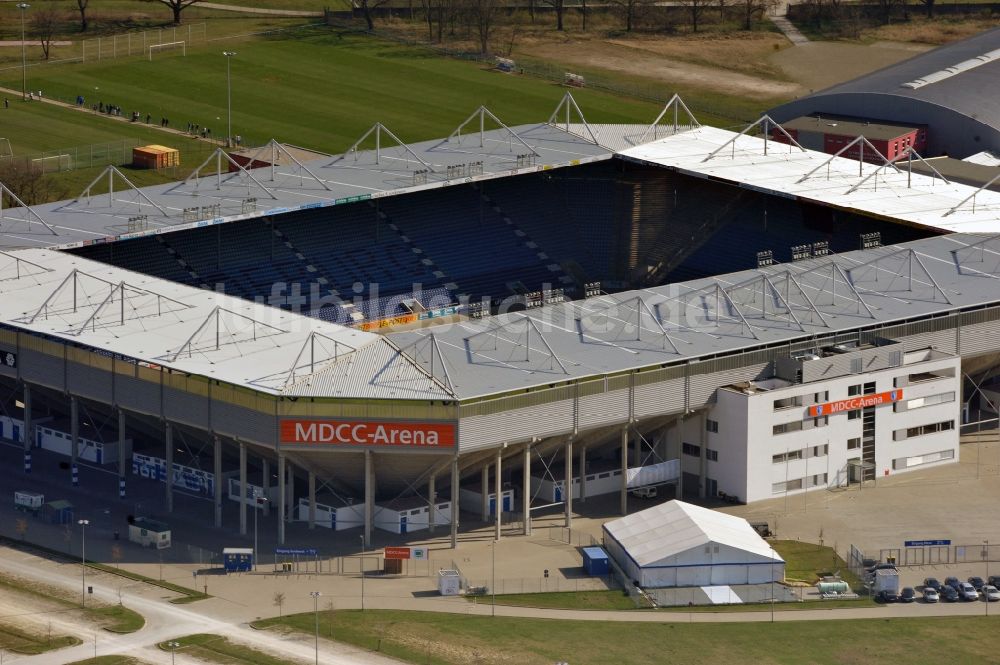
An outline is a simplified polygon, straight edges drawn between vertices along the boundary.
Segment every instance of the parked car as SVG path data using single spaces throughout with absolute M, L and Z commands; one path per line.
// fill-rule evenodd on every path
M 959 587 L 961 582 L 958 578 L 953 576 L 948 576 L 944 582 L 945 586 L 953 587 L 956 591 L 959 591 Z
M 986 583 L 982 578 L 977 576 L 973 576 L 968 578 L 967 582 L 973 586 L 979 592 Z
M 960 598 L 965 601 L 974 601 L 979 599 L 979 594 L 971 584 L 967 582 L 964 582 L 960 584 L 958 591 Z
M 899 601 L 899 596 L 894 592 L 890 590 L 884 590 L 877 593 L 875 597 L 876 602 L 885 604 L 890 603 L 895 603 Z
M 1000 601 L 1000 590 L 995 586 L 986 584 L 982 587 L 981 592 L 984 599 L 988 602 L 993 602 Z
M 1000 576 L 989 576 L 987 580 L 988 584 L 995 587 L 1000 588 Z
M 925 603 L 937 603 L 939 600 L 939 592 L 934 588 L 929 586 L 925 586 L 923 590 L 923 599 Z
M 923 587 L 925 591 L 930 588 L 936 591 L 940 591 L 942 586 L 943 586 L 940 581 L 933 577 L 929 577 L 924 579 L 923 583 Z
M 904 587 L 899 595 L 899 602 L 906 603 L 911 603 L 915 601 L 916 597 L 916 593 L 913 587 Z
M 656 498 L 657 494 L 657 488 L 652 486 L 647 486 L 643 487 L 639 487 L 630 491 L 632 495 L 640 498 L 651 499 Z
M 940 599 L 946 602 L 957 602 L 959 599 L 958 591 L 953 587 L 945 584 L 941 589 L 939 593 Z

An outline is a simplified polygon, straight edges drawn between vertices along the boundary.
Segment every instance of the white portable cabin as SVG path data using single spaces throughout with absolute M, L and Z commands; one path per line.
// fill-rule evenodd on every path
M 604 462 L 598 460 L 587 463 L 587 472 L 585 476 L 586 497 L 590 497 L 620 492 L 622 483 L 621 467 L 611 462 Z M 531 475 L 531 494 L 533 499 L 544 502 L 560 502 L 564 500 L 565 475 L 565 466 L 553 465 L 550 469 L 556 480 Z M 581 498 L 581 487 L 579 475 L 575 475 L 572 480 L 573 498 Z
M 244 501 L 247 505 L 252 507 L 256 505 L 256 498 L 265 498 L 270 502 L 274 502 L 278 496 L 278 488 L 275 486 L 266 489 L 262 486 L 247 482 L 246 488 L 246 494 Z M 240 484 L 237 470 L 233 475 L 223 474 L 228 476 L 227 480 L 228 492 L 228 498 L 233 501 L 240 502 Z
M 471 484 L 459 488 L 459 505 L 462 510 L 479 514 L 482 509 L 482 484 Z M 515 493 L 513 489 L 503 489 L 501 493 L 501 512 L 512 512 L 515 508 Z M 490 492 L 488 496 L 489 505 L 488 514 L 495 515 L 496 509 L 496 492 Z M 443 495 L 450 496 L 450 489 L 445 489 Z
M 199 495 L 214 496 L 214 473 L 174 463 L 173 468 L 173 483 L 175 488 Z M 132 473 L 141 477 L 166 483 L 167 474 L 166 460 L 157 457 L 136 453 L 132 454 Z
M 438 591 L 441 596 L 456 596 L 461 594 L 461 577 L 458 571 L 454 570 L 438 570 Z
M 37 513 L 40 511 L 45 502 L 44 494 L 26 491 L 14 491 L 14 501 L 15 509 L 28 512 Z
M 154 547 L 158 549 L 163 549 L 171 547 L 171 532 L 169 527 L 165 523 L 145 518 L 136 518 L 134 522 L 129 525 L 129 540 L 143 546 Z
M 425 498 L 418 496 L 413 496 L 376 504 L 374 515 L 374 527 L 399 534 L 404 534 L 429 529 L 430 507 Z M 446 525 L 451 523 L 451 502 L 435 503 L 435 525 Z
M 315 517 L 317 526 L 338 530 L 344 530 L 362 526 L 364 523 L 365 503 L 360 503 L 348 505 L 343 505 L 343 499 L 330 495 L 317 495 Z M 309 518 L 309 501 L 307 496 L 299 499 L 297 516 L 299 521 L 307 522 Z
M 24 443 L 24 424 L 22 419 L 16 417 L 0 416 L 0 438 L 20 443 Z M 33 418 L 34 425 L 40 425 L 52 421 L 52 417 L 43 417 L 39 418 Z M 37 446 L 37 439 L 38 433 L 36 428 L 36 441 L 34 445 Z M 22 410 L 16 409 L 17 413 Z
M 670 501 L 607 523 L 603 527 L 605 548 L 629 578 L 644 588 L 757 584 L 783 581 L 785 562 L 766 541 L 744 519 L 679 501 Z

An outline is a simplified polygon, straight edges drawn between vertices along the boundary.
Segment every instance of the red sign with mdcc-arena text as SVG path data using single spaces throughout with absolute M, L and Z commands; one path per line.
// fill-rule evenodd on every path
M 450 423 L 392 422 L 344 420 L 317 420 L 283 419 L 280 428 L 281 443 L 326 446 L 377 446 L 431 448 L 452 448 L 455 444 L 455 425 Z
M 899 401 L 903 398 L 903 389 L 898 389 L 876 394 L 862 395 L 824 404 L 811 405 L 808 410 L 809 417 L 818 417 L 882 405 Z

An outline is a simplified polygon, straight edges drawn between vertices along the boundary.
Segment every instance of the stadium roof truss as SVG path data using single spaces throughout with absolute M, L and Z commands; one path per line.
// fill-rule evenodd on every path
M 248 156 L 250 166 L 266 157 L 267 168 L 270 173 L 270 182 L 277 182 L 276 176 L 279 168 L 278 164 L 280 157 L 285 157 L 292 161 L 293 172 L 286 175 L 298 176 L 300 188 L 306 180 L 314 181 L 328 191 L 333 191 L 328 183 L 320 178 L 311 170 L 291 153 L 285 146 L 274 139 L 266 143 Z M 283 182 L 284 186 L 288 184 Z
M 235 179 L 240 180 L 240 187 L 246 187 L 246 193 L 249 198 L 254 192 L 254 187 L 272 199 L 277 199 L 276 195 L 241 164 L 232 158 L 221 146 L 215 149 L 182 183 L 178 183 L 175 187 L 183 193 L 189 193 L 182 190 L 182 185 L 189 185 L 193 183 L 195 190 L 199 189 L 204 180 L 215 180 L 215 189 L 221 191 L 224 185 Z M 214 164 L 214 169 L 206 175 L 201 174 L 204 170 Z M 234 172 L 228 166 L 236 167 Z M 227 168 L 223 169 L 225 163 Z
M 251 343 L 288 332 L 281 328 L 229 309 L 216 305 L 195 330 L 175 351 L 166 353 L 165 358 L 173 362 L 185 355 L 189 358 L 198 353 L 212 362 L 213 352 L 217 352 L 228 346 L 234 347 L 238 355 L 243 356 L 240 346 L 244 343 Z
M 114 165 L 108 165 L 104 171 L 94 178 L 91 182 L 72 203 L 77 203 L 84 198 L 89 208 L 96 195 L 92 194 L 94 188 L 106 175 L 107 179 L 109 208 L 114 209 L 116 203 L 120 200 L 116 196 L 115 184 L 116 180 L 125 184 L 126 188 L 134 193 L 136 200 L 122 202 L 135 204 L 140 212 L 144 212 L 143 206 L 153 207 L 165 216 L 169 214 L 162 206 L 153 201 L 150 197 L 134 184 Z M 120 196 L 122 190 L 117 192 Z
M 740 138 L 747 135 L 756 128 L 761 128 L 763 156 L 768 156 L 769 143 L 774 141 L 770 137 L 769 127 L 777 128 L 789 141 L 788 147 L 790 152 L 796 147 L 803 152 L 807 152 L 782 126 L 765 114 L 760 118 L 749 125 L 706 156 L 702 161 L 708 162 L 727 147 L 731 147 L 731 158 L 735 159 L 737 147 Z
M 976 242 L 958 249 L 952 250 L 952 255 L 955 263 L 959 270 L 989 278 L 997 279 L 996 274 L 1000 268 L 1000 234 L 994 234 Z M 987 256 L 992 260 L 992 268 L 987 268 Z M 973 267 L 973 264 L 978 264 L 979 268 Z
M 0 228 L 5 232 L 12 231 L 7 221 L 25 225 L 25 231 L 31 233 L 31 224 L 38 224 L 45 228 L 50 235 L 58 235 L 56 231 L 31 208 L 24 203 L 19 197 L 2 182 L 0 182 Z M 4 202 L 7 197 L 17 205 L 4 209 Z M 11 213 L 15 210 L 20 210 L 25 213 L 25 217 L 12 217 Z
M 620 344 L 626 340 L 643 341 L 643 334 L 654 336 L 664 350 L 669 346 L 673 353 L 681 355 L 677 345 L 645 300 L 638 295 L 621 301 L 610 297 L 597 298 L 592 306 L 582 306 L 576 317 L 576 324 L 582 341 L 591 340 L 606 343 Z M 652 325 L 644 325 L 644 321 L 648 321 Z
M 374 164 L 383 168 L 383 154 L 386 150 L 383 146 L 383 136 L 390 140 L 397 149 L 401 149 L 403 155 L 408 155 L 411 159 L 386 154 L 386 159 L 403 162 L 406 166 L 404 170 L 412 170 L 412 166 L 415 162 L 432 172 L 437 172 L 434 166 L 422 158 L 408 145 L 387 127 L 380 122 L 376 122 L 353 144 L 341 154 L 324 166 L 332 167 L 344 162 L 350 157 L 355 165 L 359 163 L 364 164 L 363 157 L 374 157 Z M 370 137 L 374 137 L 374 151 L 359 151 L 359 149 Z
M 572 94 L 567 91 L 549 118 L 547 124 L 558 128 L 562 122 L 562 129 L 568 133 L 572 133 L 597 145 L 601 144 L 591 126 L 586 120 L 583 113 Z M 578 123 L 572 123 L 574 113 Z M 574 131 L 581 127 L 583 131 Z
M 470 361 L 474 364 L 497 364 L 513 367 L 523 368 L 522 363 L 528 366 L 527 371 L 555 371 L 556 367 L 564 374 L 569 374 L 563 362 L 557 355 L 533 319 L 527 315 L 500 322 L 494 319 L 488 319 L 489 327 L 464 338 L 465 347 Z M 532 331 L 541 348 L 532 347 Z M 547 369 L 539 365 L 540 361 L 548 361 Z M 519 357 L 522 350 L 524 354 L 523 359 Z M 492 355 L 488 352 L 493 351 L 496 355 Z M 505 357 L 500 355 L 506 353 Z
M 507 152 L 513 153 L 515 141 L 535 157 L 539 156 L 538 152 L 514 131 L 504 123 L 491 111 L 486 107 L 481 105 L 446 138 L 441 144 L 454 142 L 463 145 L 463 137 L 478 136 L 478 148 L 485 148 L 487 143 L 486 130 L 486 121 L 490 120 L 500 128 L 507 141 L 500 141 L 492 140 L 493 144 L 502 145 L 506 144 Z M 467 133 L 463 136 L 462 132 L 474 121 L 479 121 L 473 127 L 473 133 Z
M 654 141 L 659 139 L 658 131 L 664 118 L 668 118 L 672 111 L 672 122 L 670 134 L 676 134 L 681 128 L 688 129 L 692 127 L 700 127 L 701 125 L 679 95 L 675 93 L 646 130 L 641 134 L 633 145 L 638 145 L 646 142 L 649 138 L 650 131 Z M 686 127 L 679 124 L 681 112 L 686 115 L 689 123 Z

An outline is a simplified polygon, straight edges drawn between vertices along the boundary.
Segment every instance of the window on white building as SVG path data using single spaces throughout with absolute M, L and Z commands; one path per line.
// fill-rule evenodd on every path
M 847 450 L 860 449 L 861 447 L 861 437 L 852 438 L 847 441 Z
M 713 433 L 718 433 L 719 429 L 718 428 L 718 421 L 713 420 L 709 419 L 706 419 L 706 431 Z
M 700 453 L 701 447 L 698 445 L 687 443 L 682 443 L 682 450 L 683 454 L 690 456 L 696 457 L 700 457 Z
M 918 426 L 904 429 L 896 430 L 893 437 L 896 441 L 909 439 L 940 432 L 953 430 L 955 427 L 955 420 L 950 420 L 941 422 Z

